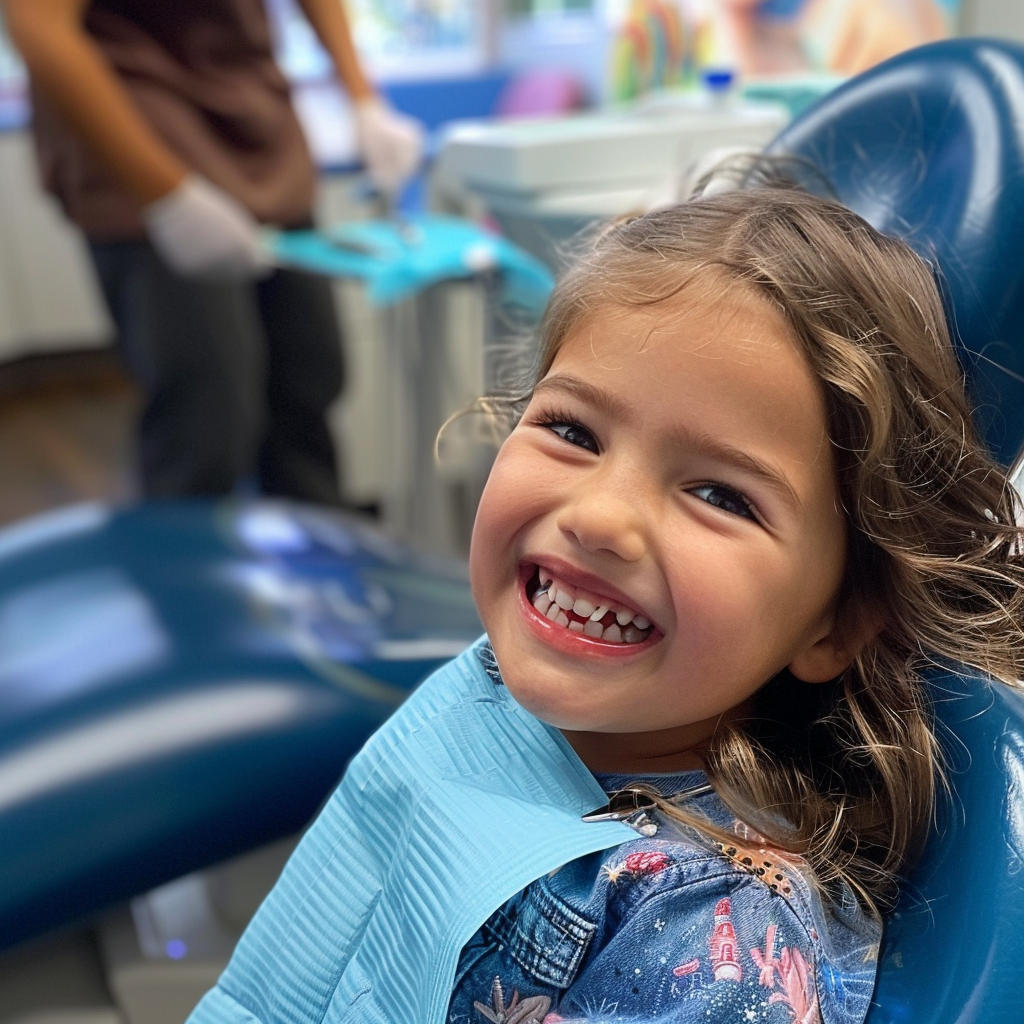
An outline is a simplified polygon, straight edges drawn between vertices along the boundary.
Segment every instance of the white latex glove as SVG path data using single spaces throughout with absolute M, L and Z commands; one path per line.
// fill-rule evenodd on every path
M 386 196 L 394 196 L 418 168 L 424 150 L 424 130 L 420 122 L 396 111 L 378 96 L 357 102 L 354 106 L 356 130 L 361 154 L 372 181 Z
M 149 238 L 158 254 L 173 271 L 184 276 L 229 279 L 249 279 L 264 276 L 271 271 L 269 256 L 261 240 L 262 228 L 252 215 L 234 198 L 198 175 L 189 174 L 175 190 L 143 208 L 142 215 Z

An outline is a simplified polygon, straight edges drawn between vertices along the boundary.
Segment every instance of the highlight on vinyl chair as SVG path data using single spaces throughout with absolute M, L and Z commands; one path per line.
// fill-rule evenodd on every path
M 1024 444 L 1024 276 L 1019 254 L 1024 232 L 1024 47 L 990 39 L 957 39 L 911 50 L 848 82 L 797 119 L 767 148 L 771 155 L 796 158 L 792 166 L 807 188 L 833 196 L 885 232 L 905 239 L 934 266 L 982 431 L 995 456 L 1007 466 L 1017 459 Z M 1024 1019 L 1020 929 L 1024 922 L 1024 697 L 976 676 L 945 674 L 931 680 L 942 740 L 948 756 L 951 798 L 940 807 L 934 836 L 888 923 L 880 955 L 879 980 L 868 1024 L 1006 1024 Z
M 1020 272 L 1020 247 L 1024 232 L 1024 46 L 991 39 L 954 39 L 910 50 L 849 81 L 800 116 L 766 150 L 771 155 L 796 157 L 792 168 L 808 190 L 832 195 L 883 232 L 902 237 L 935 266 L 952 328 L 978 412 L 978 422 L 995 456 L 1007 466 L 1014 461 L 1024 440 L 1024 276 Z

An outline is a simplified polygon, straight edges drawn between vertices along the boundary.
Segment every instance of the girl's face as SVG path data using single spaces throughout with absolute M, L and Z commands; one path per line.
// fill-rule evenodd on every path
M 835 608 L 845 565 L 845 522 L 841 515 L 822 392 L 779 313 L 751 293 L 707 279 L 706 295 L 680 297 L 652 311 L 603 308 L 571 332 L 497 458 L 477 514 L 470 559 L 473 593 L 506 682 L 516 699 L 539 718 L 561 729 L 592 770 L 669 771 L 702 766 L 699 751 L 721 720 L 785 667 L 810 683 L 835 677 L 849 662 Z

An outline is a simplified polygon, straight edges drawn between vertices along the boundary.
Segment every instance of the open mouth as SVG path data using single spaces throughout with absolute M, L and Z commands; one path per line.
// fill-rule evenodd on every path
M 573 586 L 558 578 L 542 567 L 536 566 L 526 584 L 526 597 L 537 613 L 571 632 L 607 643 L 629 645 L 642 643 L 652 635 L 654 628 L 650 620 L 634 610 Z

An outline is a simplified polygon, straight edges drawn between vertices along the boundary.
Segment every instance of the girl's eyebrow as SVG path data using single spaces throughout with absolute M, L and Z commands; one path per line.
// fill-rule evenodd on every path
M 670 439 L 679 447 L 689 449 L 713 460 L 725 463 L 755 475 L 780 496 L 797 513 L 802 511 L 803 505 L 796 491 L 782 472 L 766 462 L 728 443 L 703 432 L 680 427 L 672 429 Z M 613 418 L 626 419 L 628 414 L 627 406 L 614 395 L 577 377 L 564 373 L 546 377 L 534 387 L 534 395 L 552 392 L 569 395 Z
M 546 377 L 535 385 L 533 394 L 536 395 L 550 391 L 563 393 L 576 398 L 604 413 L 619 418 L 624 418 L 627 412 L 626 405 L 615 396 L 577 377 L 564 373 Z

